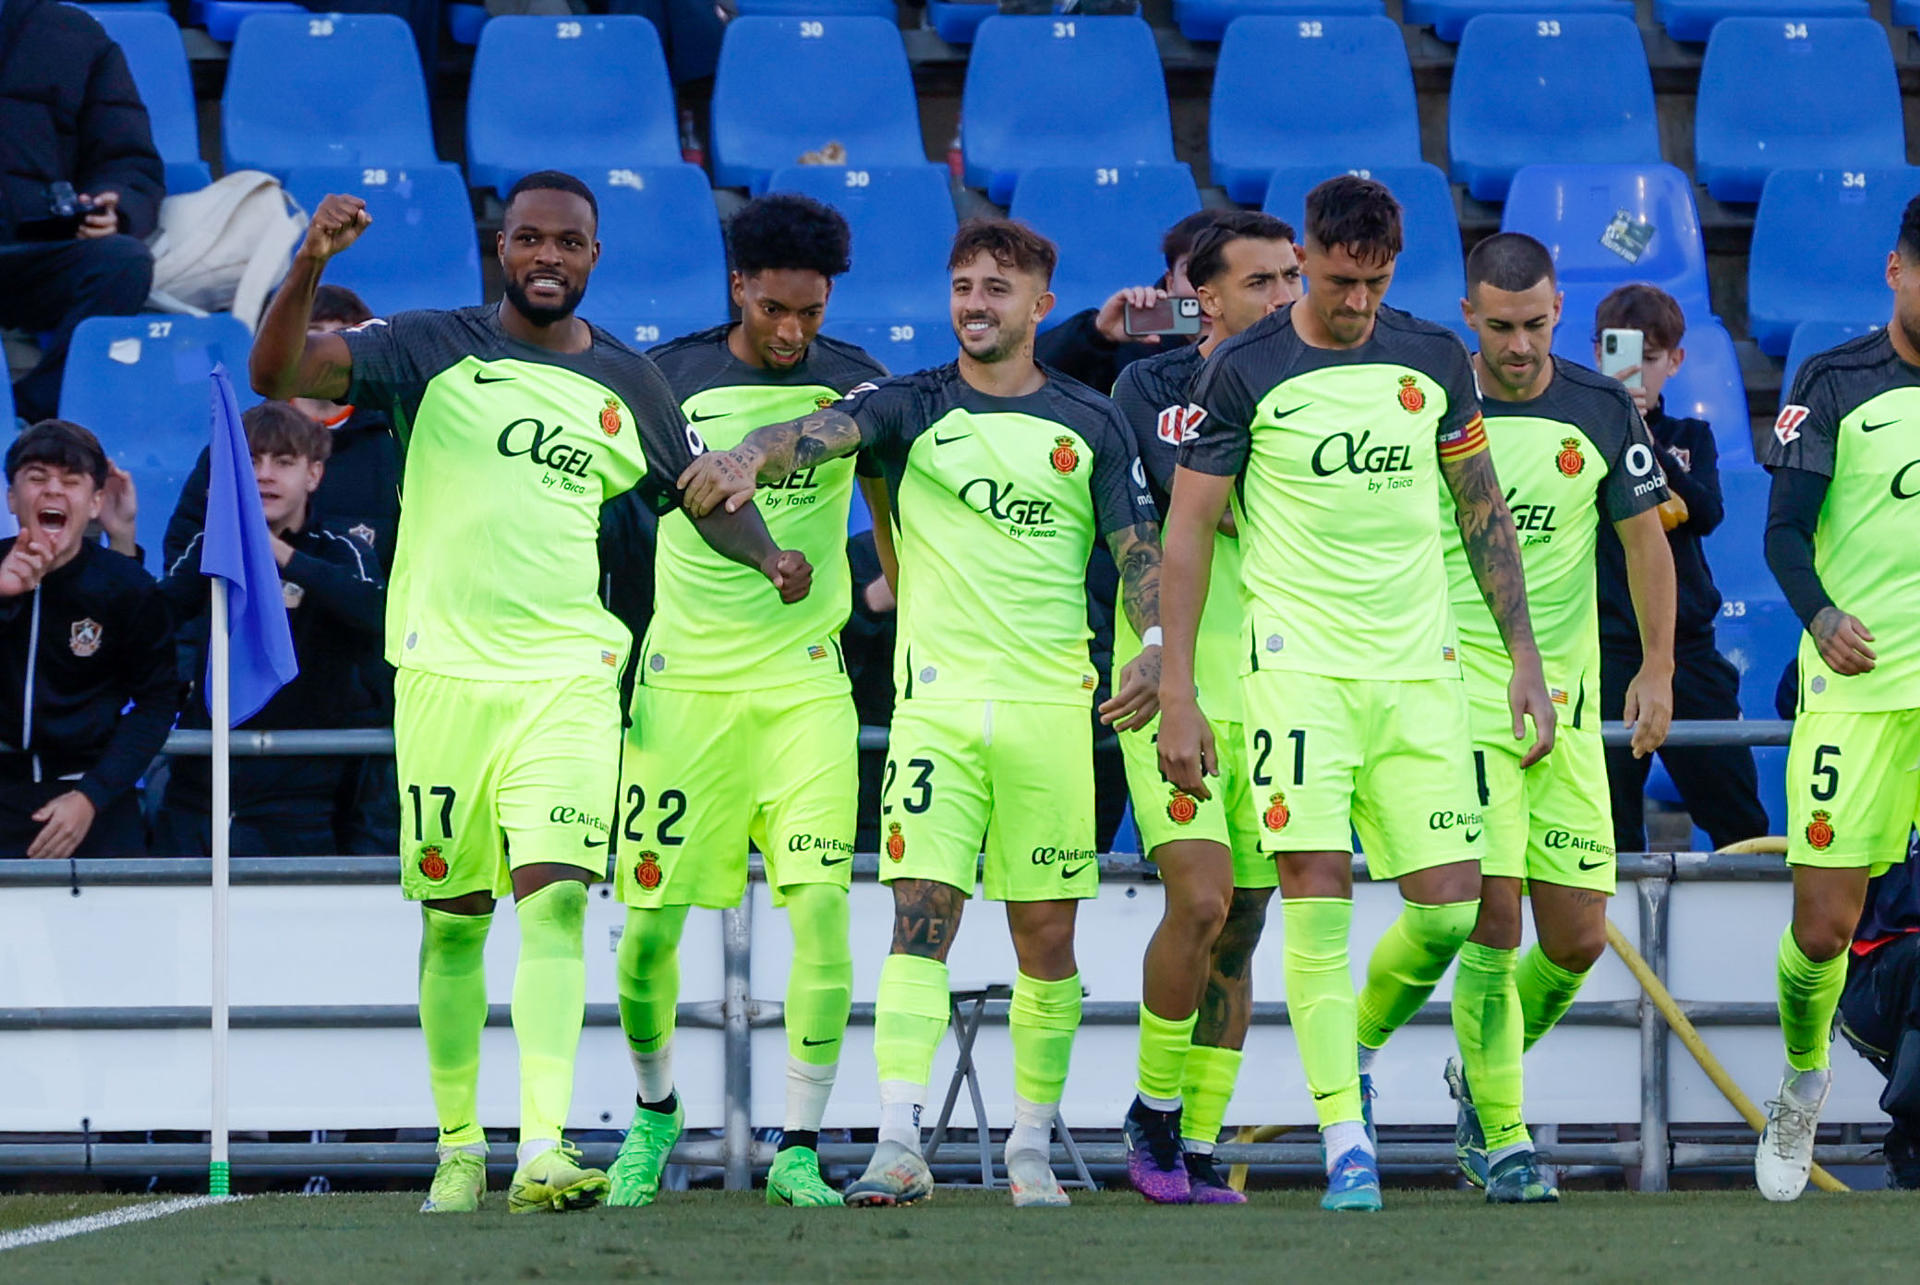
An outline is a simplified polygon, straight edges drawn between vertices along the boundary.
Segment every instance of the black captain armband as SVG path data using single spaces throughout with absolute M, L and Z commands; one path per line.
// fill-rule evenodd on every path
M 664 516 L 680 508 L 685 493 L 666 475 L 650 471 L 642 477 L 634 487 L 634 492 L 644 506 L 657 516 Z

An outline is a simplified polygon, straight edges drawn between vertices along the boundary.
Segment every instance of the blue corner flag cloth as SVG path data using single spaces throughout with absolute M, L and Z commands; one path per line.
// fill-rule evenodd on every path
M 215 365 L 212 374 L 210 472 L 200 574 L 227 581 L 231 725 L 237 726 L 259 712 L 280 688 L 297 676 L 298 670 L 277 562 L 273 553 L 234 390 L 224 365 Z M 204 689 L 210 705 L 214 674 L 210 648 Z

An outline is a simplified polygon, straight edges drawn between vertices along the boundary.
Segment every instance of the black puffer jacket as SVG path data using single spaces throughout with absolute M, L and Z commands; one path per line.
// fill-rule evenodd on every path
M 119 192 L 120 231 L 145 239 L 154 230 L 164 190 L 164 168 L 153 144 L 149 119 L 121 51 L 95 19 L 78 8 L 51 0 L 5 0 L 0 7 L 0 245 L 48 236 L 49 184 L 69 181 L 77 193 Z

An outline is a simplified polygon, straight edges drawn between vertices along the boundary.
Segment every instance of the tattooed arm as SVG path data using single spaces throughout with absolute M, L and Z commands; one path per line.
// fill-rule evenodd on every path
M 731 451 L 711 452 L 698 456 L 677 481 L 685 493 L 684 508 L 696 519 L 723 505 L 730 513 L 749 501 L 757 485 L 778 480 L 820 462 L 853 453 L 863 444 L 860 424 L 843 409 L 831 406 L 793 420 L 756 429 Z
M 1146 631 L 1160 626 L 1159 602 L 1162 558 L 1159 525 L 1145 521 L 1110 533 L 1107 538 L 1111 554 L 1120 573 L 1122 606 L 1136 635 L 1144 638 Z M 1143 729 L 1158 713 L 1162 647 L 1157 644 L 1143 647 L 1141 653 L 1122 670 L 1111 697 L 1100 706 L 1100 720 L 1122 732 Z
M 1520 548 L 1514 524 L 1498 482 L 1491 454 L 1484 448 L 1464 456 L 1442 457 L 1441 469 L 1454 499 L 1461 539 L 1474 577 L 1499 629 L 1514 667 L 1508 693 L 1515 740 L 1525 740 L 1527 718 L 1533 721 L 1535 740 L 1521 761 L 1524 768 L 1544 757 L 1553 746 L 1556 716 L 1546 690 L 1528 611 Z

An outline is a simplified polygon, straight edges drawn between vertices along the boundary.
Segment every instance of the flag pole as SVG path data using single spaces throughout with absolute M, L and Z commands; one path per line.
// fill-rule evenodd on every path
M 228 915 L 230 826 L 230 686 L 227 581 L 217 576 L 211 579 L 210 647 L 212 748 L 210 817 L 211 821 L 211 1110 L 209 1192 L 217 1197 L 230 1194 L 228 1121 L 229 1033 Z

